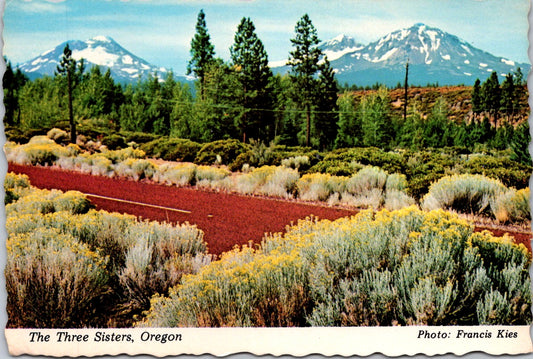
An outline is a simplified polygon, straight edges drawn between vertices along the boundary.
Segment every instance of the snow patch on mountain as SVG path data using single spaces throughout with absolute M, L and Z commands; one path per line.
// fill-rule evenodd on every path
M 89 63 L 101 66 L 112 67 L 116 65 L 119 55 L 114 54 L 107 51 L 107 49 L 101 46 L 94 47 L 94 48 L 90 46 L 82 50 L 76 50 L 72 51 L 72 57 L 77 61 L 81 60 L 82 58 Z

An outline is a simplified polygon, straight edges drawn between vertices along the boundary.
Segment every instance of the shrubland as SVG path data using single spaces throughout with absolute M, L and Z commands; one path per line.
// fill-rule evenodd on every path
M 37 136 L 21 146 L 9 141 L 5 147 L 8 162 L 37 165 L 55 165 L 68 170 L 76 170 L 95 175 L 128 177 L 137 180 L 146 179 L 169 185 L 190 186 L 247 194 L 325 202 L 331 205 L 343 205 L 360 208 L 397 209 L 419 203 L 424 209 L 443 208 L 462 213 L 484 216 L 502 223 L 526 223 L 530 220 L 528 204 L 520 201 L 527 189 L 531 167 L 514 161 L 504 152 L 469 154 L 458 148 L 419 151 L 405 150 L 388 151 L 372 147 L 343 149 L 321 154 L 308 148 L 274 145 L 266 146 L 259 142 L 244 144 L 235 140 L 219 141 L 202 145 L 188 140 L 162 138 L 151 140 L 140 146 L 134 145 L 112 151 L 105 146 L 89 151 L 83 146 L 56 143 L 53 138 L 59 139 L 65 137 L 61 130 L 50 130 L 47 136 Z M 484 184 L 497 182 L 501 186 L 490 195 L 484 193 Z M 464 201 L 461 196 L 481 197 L 478 204 L 474 198 Z M 457 194 L 458 189 L 472 192 L 468 194 Z M 183 159 L 183 161 L 165 161 L 165 159 Z
M 289 228 L 286 233 L 266 236 L 259 248 L 244 247 L 224 254 L 219 261 L 211 263 L 196 274 L 185 276 L 182 283 L 172 288 L 167 296 L 157 295 L 152 298 L 151 307 L 145 318 L 135 325 L 142 327 L 209 326 L 381 326 L 404 325 L 492 325 L 527 324 L 531 322 L 531 298 L 529 274 L 530 254 L 524 246 L 514 244 L 509 237 L 493 237 L 489 232 L 473 233 L 473 225 L 444 210 L 424 212 L 413 206 L 397 211 L 364 211 L 353 217 L 333 221 L 306 219 Z
M 24 327 L 71 328 L 111 326 L 130 326 L 134 317 L 150 307 L 149 298 L 156 293 L 166 294 L 170 288 L 180 283 L 181 276 L 196 272 L 210 261 L 202 231 L 192 225 L 186 224 L 176 225 L 138 220 L 133 216 L 93 210 L 83 194 L 73 191 L 66 192 L 41 190 L 31 187 L 27 177 L 7 173 L 5 187 L 11 195 L 6 197 L 7 257 L 6 272 L 8 327 Z

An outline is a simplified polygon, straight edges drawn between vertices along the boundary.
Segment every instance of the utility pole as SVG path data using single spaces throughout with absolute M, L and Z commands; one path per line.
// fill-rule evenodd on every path
M 407 60 L 405 73 L 404 92 L 404 108 L 403 115 L 404 121 L 406 121 L 407 115 L 408 95 L 408 74 L 409 64 L 409 60 Z

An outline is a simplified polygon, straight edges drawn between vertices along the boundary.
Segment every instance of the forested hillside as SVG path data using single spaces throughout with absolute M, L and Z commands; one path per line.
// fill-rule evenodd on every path
M 71 142 L 89 140 L 115 147 L 123 147 L 132 140 L 131 133 L 144 134 L 135 136 L 135 142 L 147 142 L 161 136 L 191 140 L 198 143 L 235 139 L 245 143 L 256 141 L 269 145 L 303 146 L 323 151 L 341 148 L 374 146 L 387 150 L 399 148 L 410 149 L 456 147 L 469 151 L 506 150 L 514 160 L 529 164 L 527 145 L 529 141 L 527 93 L 524 76 L 520 69 L 507 75 L 500 85 L 496 71 L 483 84 L 478 80 L 473 87 L 409 87 L 407 67 L 405 83 L 393 89 L 377 85 L 372 89 L 362 90 L 343 88 L 338 85 L 335 74 L 320 48 L 316 29 L 306 14 L 296 25 L 289 59 L 290 73 L 274 76 L 268 65 L 268 56 L 251 20 L 244 17 L 237 29 L 231 49 L 231 60 L 226 62 L 217 57 L 207 29 L 205 15 L 202 10 L 198 15 L 196 33 L 191 42 L 191 57 L 187 71 L 198 79 L 194 87 L 176 80 L 171 72 L 163 78 L 154 73 L 149 79 L 125 86 L 115 82 L 109 70 L 103 74 L 99 67 L 85 68 L 83 60 L 76 62 L 66 48 L 55 76 L 30 80 L 19 70 L 8 64 L 4 80 L 6 136 L 10 140 L 23 143 L 36 134 L 43 134 L 53 127 L 71 131 Z

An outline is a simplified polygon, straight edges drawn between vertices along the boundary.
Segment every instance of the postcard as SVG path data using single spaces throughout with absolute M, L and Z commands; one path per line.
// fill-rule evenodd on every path
M 531 244 L 529 91 L 529 1 L 451 0 L 341 0 L 329 1 L 229 0 L 147 1 L 15 0 L 3 2 L 4 206 L 1 215 L 5 246 L 5 338 L 9 354 L 61 357 L 132 355 L 172 356 L 185 355 L 351 356 L 386 355 L 530 355 L 533 351 L 531 336 Z

